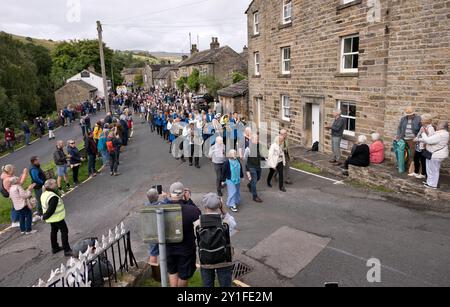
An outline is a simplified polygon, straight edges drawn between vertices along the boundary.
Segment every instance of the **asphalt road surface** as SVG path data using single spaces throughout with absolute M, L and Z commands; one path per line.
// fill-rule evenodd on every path
M 53 152 L 55 151 L 56 141 L 61 140 L 66 141 L 70 139 L 73 139 L 79 143 L 83 140 L 79 121 L 74 121 L 71 126 L 62 127 L 54 131 L 56 139 L 49 141 L 48 136 L 44 136 L 35 142 L 19 150 L 0 159 L 0 165 L 4 165 L 11 164 L 16 166 L 16 174 L 20 175 L 23 169 L 30 167 L 30 159 L 32 156 L 36 156 L 40 157 L 42 166 L 53 160 Z M 91 125 L 93 129 L 97 121 L 105 117 L 105 112 L 101 112 L 91 117 Z
M 238 232 L 232 239 L 237 259 L 251 267 L 254 271 L 243 277 L 243 281 L 252 286 L 323 286 L 325 282 L 337 282 L 342 286 L 450 286 L 450 215 L 407 209 L 400 204 L 385 199 L 382 195 L 357 189 L 322 178 L 298 172 L 292 174 L 294 185 L 288 187 L 287 194 L 265 186 L 266 170 L 258 187 L 264 204 L 253 203 L 244 183 L 242 187 L 243 200 L 239 212 L 234 214 L 238 224 Z M 135 212 L 145 199 L 145 193 L 152 185 L 161 184 L 167 191 L 171 183 L 179 180 L 192 189 L 194 201 L 199 205 L 203 194 L 214 191 L 215 175 L 209 161 L 203 157 L 200 170 L 174 160 L 169 154 L 169 145 L 150 132 L 147 126 L 136 123 L 134 138 L 121 156 L 119 171 L 123 174 L 115 178 L 108 175 L 99 176 L 83 185 L 64 198 L 66 206 L 70 240 L 72 244 L 81 239 L 92 236 L 100 237 L 122 221 L 132 231 L 133 249 L 138 260 L 146 260 L 146 246 L 141 240 L 139 217 Z M 16 229 L 0 235 L 0 286 L 29 286 L 36 283 L 39 278 L 48 279 L 50 271 L 66 261 L 62 254 L 54 255 L 50 253 L 49 226 L 41 223 L 36 226 L 37 234 L 23 238 Z M 369 283 L 367 277 L 369 269 L 366 262 L 377 258 L 380 262 L 380 283 Z

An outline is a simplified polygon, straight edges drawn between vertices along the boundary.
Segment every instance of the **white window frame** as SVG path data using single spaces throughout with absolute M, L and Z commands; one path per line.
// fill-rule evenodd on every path
M 355 115 L 355 117 L 347 115 L 342 115 L 341 113 L 341 117 L 347 120 L 351 119 L 355 120 L 355 131 L 345 130 L 344 131 L 344 135 L 355 137 L 356 135 L 356 123 L 357 119 Z M 338 110 L 342 110 L 341 107 L 342 107 L 342 103 L 345 103 L 349 105 L 354 105 L 356 109 L 356 106 L 357 108 L 356 102 L 348 100 L 338 100 L 337 104 L 337 108 Z
M 259 17 L 259 11 L 258 11 L 253 14 L 253 23 L 254 35 L 256 35 L 260 34 L 259 27 L 260 22 Z
M 260 54 L 259 52 L 255 52 L 254 55 L 255 70 L 254 72 L 256 76 L 260 76 Z
M 283 75 L 287 75 L 291 74 L 291 47 L 289 46 L 287 47 L 282 47 L 281 50 L 281 70 Z M 289 49 L 289 58 L 285 58 L 285 50 L 286 50 Z M 287 61 L 289 64 L 289 70 L 285 70 Z
M 291 113 L 290 108 L 291 110 L 291 104 L 290 97 L 287 95 L 283 95 L 285 94 L 281 95 L 281 116 L 282 120 L 286 121 L 290 121 L 291 119 Z M 285 116 L 285 111 L 286 109 L 289 113 L 289 117 Z M 286 106 L 286 102 L 288 102 L 288 106 Z
M 288 24 L 292 22 L 292 0 L 283 0 L 283 7 L 282 18 L 283 24 Z M 289 15 L 285 14 L 289 11 Z M 289 10 L 286 9 L 290 8 L 289 9 Z
M 350 39 L 352 39 L 352 45 L 351 49 L 353 49 L 353 38 L 358 37 L 359 39 L 359 34 L 353 34 L 355 35 L 346 36 L 341 38 L 341 73 L 358 73 L 358 68 L 345 68 L 345 57 L 347 56 L 351 56 L 358 55 L 358 61 L 359 59 L 359 49 L 358 47 L 358 52 L 354 52 L 344 53 L 345 44 L 345 40 Z

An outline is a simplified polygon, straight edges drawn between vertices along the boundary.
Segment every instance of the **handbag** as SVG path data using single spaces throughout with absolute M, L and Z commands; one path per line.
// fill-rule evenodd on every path
M 446 147 L 444 147 L 438 150 L 433 153 L 432 153 L 426 149 L 425 148 L 422 152 L 422 156 L 429 160 L 431 160 L 434 153 L 436 153 L 444 149 Z
M 432 158 L 433 153 L 432 153 L 426 149 L 425 148 L 422 152 L 422 156 L 429 160 L 433 159 Z

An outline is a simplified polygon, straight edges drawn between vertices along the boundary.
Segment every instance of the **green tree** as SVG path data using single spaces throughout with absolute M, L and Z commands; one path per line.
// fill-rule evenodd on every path
M 80 41 L 76 41 L 64 42 L 57 45 L 52 54 L 53 62 L 52 80 L 56 89 L 64 85 L 66 80 L 79 72 L 92 66 L 97 72 L 101 72 L 99 49 L 98 40 L 84 40 Z M 105 65 L 108 77 L 112 78 L 111 67 L 120 74 L 121 68 L 113 65 L 114 59 L 114 51 L 104 45 Z
M 8 97 L 4 88 L 0 87 L 0 128 L 2 132 L 7 127 L 13 127 L 17 126 L 19 122 L 20 114 L 17 103 L 12 102 Z
M 188 78 L 186 77 L 180 77 L 176 82 L 178 89 L 182 92 L 184 92 L 185 91 Z
M 37 45 L 31 44 L 27 44 L 26 46 L 33 60 L 36 65 L 37 69 L 38 84 L 37 93 L 40 99 L 40 115 L 45 114 L 51 113 L 56 110 L 56 105 L 54 93 L 54 89 L 53 85 L 51 81 L 52 61 L 51 55 L 49 50 L 44 47 Z
M 134 78 L 134 83 L 135 87 L 142 87 L 144 86 L 144 82 L 143 75 L 136 75 L 135 80 Z
M 13 39 L 12 36 L 5 33 L 0 33 L 0 87 L 3 87 L 6 96 L 11 104 L 10 106 L 15 105 L 22 115 L 29 117 L 39 114 L 40 110 L 40 105 L 41 99 L 38 94 L 39 85 L 38 66 L 34 61 L 34 58 L 29 49 L 27 49 L 26 45 L 17 40 Z
M 233 72 L 232 76 L 232 80 L 233 84 L 237 83 L 243 80 L 247 79 L 247 77 L 243 74 L 239 72 Z
M 188 77 L 187 81 L 187 85 L 190 91 L 197 93 L 200 87 L 200 75 L 199 70 L 195 69 L 194 69 L 189 77 Z
M 201 76 L 200 79 L 200 84 L 205 87 L 208 93 L 213 96 L 216 97 L 219 90 L 223 88 L 223 84 L 215 78 L 212 76 L 206 75 L 208 76 Z

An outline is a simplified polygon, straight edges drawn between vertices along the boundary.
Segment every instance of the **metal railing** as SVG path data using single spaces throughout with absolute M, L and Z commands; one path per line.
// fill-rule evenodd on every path
M 60 268 L 51 271 L 50 277 L 46 283 L 40 279 L 38 283 L 35 287 L 100 287 L 106 284 L 111 287 L 114 281 L 117 284 L 119 276 L 129 271 L 129 268 L 134 266 L 138 267 L 137 262 L 131 248 L 131 237 L 130 230 L 126 231 L 123 222 L 121 225 L 116 227 L 114 232 L 110 229 L 107 238 L 103 234 L 101 242 L 95 241 L 94 245 L 88 247 L 85 253 L 79 253 L 78 259 L 70 258 L 65 266 L 63 263 Z

